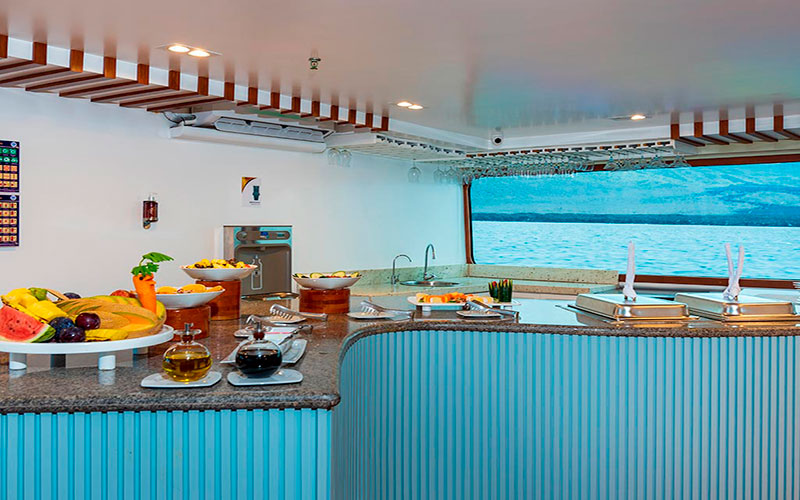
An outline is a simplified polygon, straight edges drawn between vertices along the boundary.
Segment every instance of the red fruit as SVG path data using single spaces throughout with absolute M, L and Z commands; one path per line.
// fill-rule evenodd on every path
M 120 289 L 115 291 L 110 294 L 110 296 L 116 296 L 123 297 L 132 298 L 133 296 L 129 291 Z

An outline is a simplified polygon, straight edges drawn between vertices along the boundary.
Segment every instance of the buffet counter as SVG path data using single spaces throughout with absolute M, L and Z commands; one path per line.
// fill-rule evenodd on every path
M 800 408 L 799 329 L 792 325 L 735 328 L 711 324 L 673 328 L 584 326 L 576 314 L 561 308 L 566 301 L 520 299 L 520 322 L 456 320 L 454 312 L 417 313 L 413 321 L 361 323 L 340 314 L 314 324 L 306 354 L 296 366 L 306 377 L 300 384 L 271 387 L 234 387 L 223 381 L 210 388 L 171 390 L 142 389 L 140 379 L 160 369 L 162 345 L 107 374 L 92 368 L 54 368 L 9 374 L 5 357 L 0 378 L 0 482 L 10 498 L 34 484 L 41 491 L 69 491 L 82 498 L 158 498 L 162 489 L 194 498 L 251 498 L 271 495 L 276 498 L 329 498 L 428 497 L 437 491 L 454 491 L 454 497 L 492 495 L 515 498 L 570 490 L 572 497 L 599 490 L 603 497 L 690 496 L 711 490 L 715 496 L 737 496 L 743 491 L 780 492 L 800 476 L 792 467 L 800 461 Z M 218 363 L 236 346 L 239 321 L 215 322 L 209 338 L 201 340 L 211 349 L 216 369 L 226 374 L 231 369 Z M 381 305 L 410 308 L 404 297 L 384 297 Z M 265 315 L 269 302 L 255 306 Z

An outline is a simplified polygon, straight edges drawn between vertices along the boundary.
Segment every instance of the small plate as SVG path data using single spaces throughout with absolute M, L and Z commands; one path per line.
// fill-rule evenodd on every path
M 283 353 L 282 364 L 293 364 L 297 363 L 304 354 L 307 346 L 308 341 L 305 339 L 296 339 L 291 342 L 291 346 Z
M 388 312 L 374 313 L 365 312 L 361 312 L 351 312 L 347 313 L 347 316 L 353 319 L 360 320 L 368 320 L 391 319 L 396 315 Z
M 148 376 L 143 379 L 140 384 L 143 387 L 148 388 L 171 389 L 189 388 L 210 387 L 220 381 L 222 377 L 220 372 L 216 371 L 209 371 L 206 376 L 198 380 L 190 382 L 177 382 L 167 377 L 162 373 L 155 373 Z
M 471 319 L 492 318 L 497 318 L 501 317 L 501 314 L 491 311 L 486 312 L 474 310 L 460 310 L 455 312 L 460 316 Z
M 303 380 L 303 375 L 299 371 L 292 369 L 288 369 L 281 368 L 270 377 L 260 378 L 253 378 L 244 376 L 237 371 L 233 371 L 228 374 L 227 379 L 229 383 L 235 386 L 247 386 L 274 385 L 298 383 Z

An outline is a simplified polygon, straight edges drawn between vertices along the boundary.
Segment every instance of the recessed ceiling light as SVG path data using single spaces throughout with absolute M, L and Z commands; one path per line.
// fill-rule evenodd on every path
M 174 44 L 169 46 L 168 45 L 168 50 L 172 52 L 179 53 L 185 53 L 190 52 L 190 48 L 180 44 Z
M 407 101 L 402 101 L 397 103 L 397 106 L 402 107 L 411 107 L 412 105 L 413 104 Z
M 417 104 L 413 104 L 409 106 L 408 105 L 408 109 L 415 110 L 420 110 L 424 108 L 422 105 Z
M 643 120 L 647 118 L 647 116 L 643 114 L 634 114 L 630 116 L 630 119 L 634 121 L 638 121 Z
M 195 57 L 203 58 L 211 56 L 209 55 L 211 54 L 207 51 L 202 49 L 194 49 L 189 52 L 188 51 L 188 55 Z

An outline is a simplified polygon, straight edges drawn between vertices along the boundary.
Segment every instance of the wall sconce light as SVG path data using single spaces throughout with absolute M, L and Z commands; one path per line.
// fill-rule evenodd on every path
M 157 193 L 150 193 L 147 199 L 143 201 L 142 223 L 144 229 L 149 229 L 152 223 L 159 221 L 158 212 L 158 208 Z

